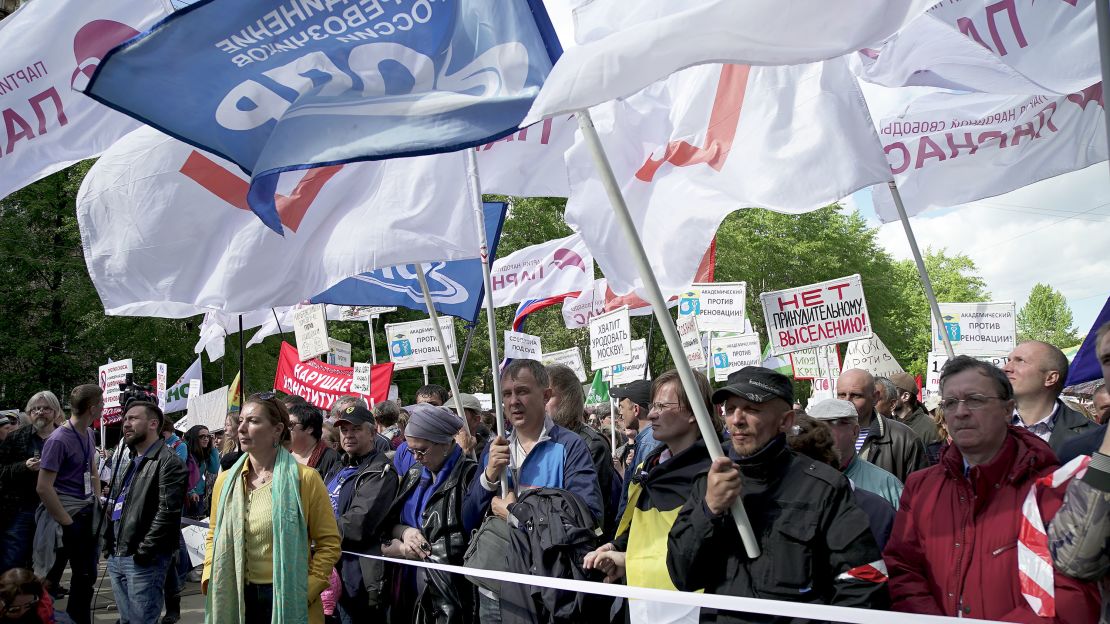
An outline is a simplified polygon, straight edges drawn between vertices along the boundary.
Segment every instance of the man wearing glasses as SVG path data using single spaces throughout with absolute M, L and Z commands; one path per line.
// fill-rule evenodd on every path
M 1023 523 L 1023 503 L 1036 480 L 1055 471 L 1057 461 L 1049 446 L 1025 428 L 1010 426 L 1014 405 L 1014 390 L 1006 374 L 995 366 L 967 356 L 957 356 L 944 365 L 940 377 L 941 402 L 952 441 L 936 465 L 909 476 L 891 537 L 884 554 L 889 571 L 893 609 L 898 611 L 1002 621 L 1097 622 L 1100 596 L 1095 584 L 1083 583 L 1058 573 L 1053 576 L 1056 610 L 1055 618 L 1039 619 L 1022 593 L 1019 566 L 1019 528 Z M 1062 503 L 1063 490 L 1037 485 L 1036 508 L 1046 527 Z

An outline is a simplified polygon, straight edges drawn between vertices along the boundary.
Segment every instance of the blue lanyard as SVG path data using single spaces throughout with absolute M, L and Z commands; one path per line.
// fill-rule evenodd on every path
M 88 439 L 82 440 L 81 437 L 72 426 L 67 427 L 78 440 L 85 455 L 84 458 L 84 465 L 89 473 L 91 474 L 92 470 L 91 460 L 92 450 L 92 444 Z

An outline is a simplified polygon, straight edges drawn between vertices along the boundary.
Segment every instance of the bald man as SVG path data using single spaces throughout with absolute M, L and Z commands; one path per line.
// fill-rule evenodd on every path
M 1019 344 L 1009 355 L 1009 359 L 1003 370 L 1013 386 L 1016 408 L 1012 424 L 1027 429 L 1049 444 L 1055 453 L 1060 454 L 1064 444 L 1070 440 L 1097 428 L 1097 424 L 1066 405 L 1058 398 L 1065 385 L 1069 366 L 1067 358 L 1058 347 L 1039 341 L 1029 341 Z
M 875 407 L 880 397 L 874 378 L 869 372 L 861 369 L 849 369 L 841 373 L 836 386 L 836 398 L 851 402 L 855 407 L 859 416 L 860 433 L 855 445 L 858 456 L 894 475 L 904 484 L 908 475 L 914 471 L 928 466 L 924 445 L 910 427 L 878 413 Z

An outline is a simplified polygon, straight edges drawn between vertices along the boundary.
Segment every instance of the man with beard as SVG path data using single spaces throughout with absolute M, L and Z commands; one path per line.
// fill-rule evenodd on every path
M 33 395 L 27 406 L 27 412 L 32 419 L 31 423 L 16 430 L 0 445 L 0 549 L 0 571 L 16 567 L 31 568 L 31 547 L 35 529 L 35 511 L 41 501 L 35 491 L 43 446 L 55 429 L 55 421 L 63 412 L 56 396 L 51 391 L 42 391 Z

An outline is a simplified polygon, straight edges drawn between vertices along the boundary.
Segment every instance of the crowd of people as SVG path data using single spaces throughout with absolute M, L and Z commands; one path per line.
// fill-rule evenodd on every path
M 53 392 L 36 392 L 21 415 L 0 414 L 0 622 L 89 622 L 101 557 L 121 623 L 172 623 L 180 620 L 180 591 L 191 575 L 201 583 L 207 622 L 483 622 L 804 622 L 809 616 L 765 615 L 604 596 L 499 580 L 497 572 L 625 584 L 637 587 L 1012 622 L 1110 622 L 1110 449 L 1110 393 L 1099 387 L 1090 417 L 1060 399 L 1069 361 L 1052 345 L 1027 341 L 1016 348 L 1003 369 L 964 355 L 950 359 L 941 372 L 939 399 L 924 405 L 911 375 L 876 378 L 859 368 L 841 372 L 834 397 L 800 407 L 791 379 L 765 367 L 743 367 L 716 389 L 696 372 L 697 395 L 688 394 L 675 370 L 611 390 L 618 416 L 588 413 L 582 386 L 570 368 L 515 359 L 501 371 L 504 436 L 475 397 L 428 384 L 407 407 L 391 400 L 369 407 L 360 397 L 342 397 L 326 413 L 296 396 L 257 393 L 228 415 L 221 432 L 197 425 L 179 433 L 154 402 L 140 399 L 124 405 L 121 444 L 113 451 L 98 450 L 92 428 L 103 412 L 103 391 L 92 383 L 71 390 L 67 415 Z M 193 569 L 181 533 L 182 522 L 207 524 L 204 563 Z M 726 455 L 712 459 L 695 414 L 698 404 L 710 415 Z M 749 557 L 731 510 L 740 500 L 761 554 Z M 1104 374 L 1110 380 L 1110 324 L 1098 330 L 1096 347 Z M 620 427 L 622 446 L 612 449 L 606 427 Z M 71 570 L 68 589 L 60 584 L 66 566 Z

